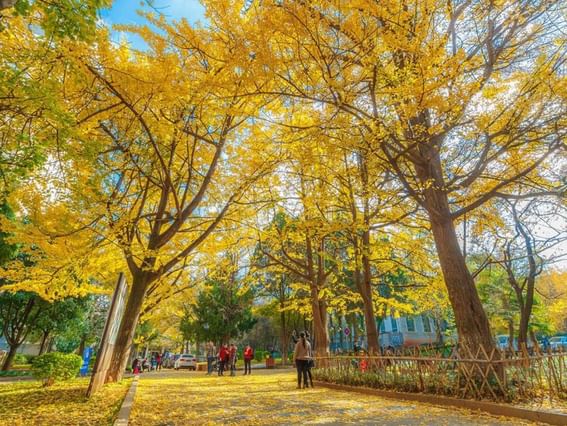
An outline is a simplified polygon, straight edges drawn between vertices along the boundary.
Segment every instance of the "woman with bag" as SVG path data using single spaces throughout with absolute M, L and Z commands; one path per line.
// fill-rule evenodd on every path
M 305 337 L 305 333 L 302 332 L 298 341 L 295 346 L 293 358 L 295 365 L 297 369 L 298 377 L 298 384 L 297 388 L 301 390 L 302 380 L 303 376 L 303 388 L 307 388 L 309 386 L 308 379 L 308 375 L 309 369 L 308 364 L 311 357 L 311 346 Z

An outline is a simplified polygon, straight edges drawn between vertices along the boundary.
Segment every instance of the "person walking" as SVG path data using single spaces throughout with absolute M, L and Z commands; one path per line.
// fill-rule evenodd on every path
M 220 349 L 218 354 L 219 362 L 219 369 L 218 374 L 219 376 L 223 376 L 224 371 L 227 365 L 229 357 L 229 352 L 228 348 L 226 344 L 223 344 Z
M 216 349 L 212 341 L 208 341 L 206 348 L 207 364 L 207 375 L 211 375 L 213 371 L 213 367 L 215 359 L 216 351 Z
M 311 358 L 311 345 L 307 340 L 304 332 L 300 332 L 300 337 L 295 346 L 294 351 L 293 360 L 297 369 L 298 379 L 298 384 L 297 388 L 301 390 L 302 384 L 302 377 L 303 379 L 303 388 L 307 388 L 309 386 L 308 381 L 308 363 Z
M 231 377 L 236 375 L 236 370 L 237 352 L 237 348 L 235 344 L 231 344 L 230 346 L 229 353 L 230 373 Z
M 244 362 L 244 375 L 248 374 L 249 376 L 251 373 L 251 362 L 254 357 L 254 352 L 251 346 L 248 344 L 245 349 L 243 354 Z

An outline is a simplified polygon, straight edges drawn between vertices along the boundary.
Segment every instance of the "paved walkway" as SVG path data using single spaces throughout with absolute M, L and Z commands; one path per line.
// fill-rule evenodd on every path
M 250 425 L 285 425 L 308 424 L 343 425 L 510 425 L 527 425 L 531 423 L 476 414 L 463 410 L 441 408 L 429 405 L 332 390 L 320 387 L 303 390 L 296 389 L 295 374 L 289 370 L 265 370 L 253 372 L 252 376 L 243 376 L 241 371 L 237 377 L 208 377 L 199 372 L 173 371 L 143 374 L 140 379 L 130 420 L 130 425 L 204 425 L 208 424 L 223 425 L 237 424 Z

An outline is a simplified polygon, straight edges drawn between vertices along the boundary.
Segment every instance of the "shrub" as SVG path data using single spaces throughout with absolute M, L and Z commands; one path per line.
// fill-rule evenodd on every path
M 17 354 L 14 356 L 13 365 L 18 365 L 27 364 L 28 362 L 26 355 L 22 354 Z
M 32 363 L 33 361 L 37 356 L 38 355 L 20 354 L 16 354 L 14 358 L 13 365 L 27 365 Z
M 44 386 L 50 386 L 56 381 L 67 380 L 77 376 L 82 364 L 82 358 L 75 354 L 67 354 L 56 352 L 52 352 L 36 357 L 33 362 L 32 371 L 34 377 L 43 380 Z

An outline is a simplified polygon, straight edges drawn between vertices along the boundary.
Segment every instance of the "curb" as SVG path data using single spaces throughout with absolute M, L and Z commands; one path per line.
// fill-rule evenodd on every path
M 113 425 L 116 426 L 127 426 L 129 422 L 129 418 L 131 411 L 138 383 L 138 376 L 134 376 L 132 383 L 123 401 L 117 417 Z
M 445 407 L 453 407 L 483 412 L 497 416 L 501 416 L 517 418 L 530 421 L 562 426 L 567 424 L 567 414 L 563 414 L 538 411 L 490 402 L 462 399 L 433 395 L 401 392 L 343 385 L 319 381 L 313 382 L 319 386 L 325 387 L 337 390 L 353 392 L 393 399 L 420 402 Z

